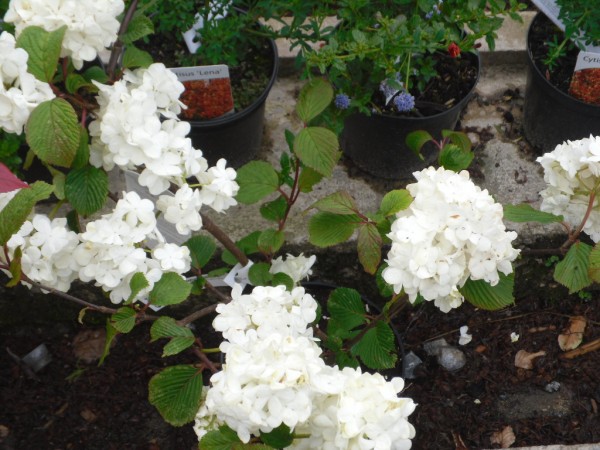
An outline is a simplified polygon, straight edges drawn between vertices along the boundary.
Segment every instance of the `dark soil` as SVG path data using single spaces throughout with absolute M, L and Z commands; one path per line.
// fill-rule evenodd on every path
M 565 93 L 569 95 L 569 89 L 579 50 L 576 46 L 569 41 L 566 46 L 566 51 L 564 55 L 556 60 L 555 64 L 551 69 L 544 61 L 547 59 L 549 51 L 548 43 L 555 41 L 560 44 L 564 39 L 564 33 L 543 14 L 539 14 L 532 24 L 528 43 L 534 63 L 540 72 L 545 75 L 548 81 Z
M 596 351 L 571 359 L 563 359 L 556 339 L 572 315 L 581 315 L 587 318 L 584 343 L 600 338 L 599 291 L 590 291 L 588 301 L 570 295 L 550 278 L 545 259 L 526 259 L 518 270 L 515 306 L 494 312 L 478 310 L 467 304 L 446 315 L 429 304 L 406 308 L 395 322 L 402 337 L 404 354 L 412 351 L 425 362 L 417 368 L 416 378 L 407 380 L 406 394 L 419 405 L 410 419 L 417 431 L 413 449 L 478 449 L 499 447 L 490 442 L 491 435 L 510 425 L 516 437 L 514 446 L 600 442 L 598 407 L 600 400 L 600 359 Z M 3 323 L 13 322 L 0 328 L 0 449 L 120 449 L 185 450 L 196 448 L 197 442 L 191 425 L 178 428 L 167 425 L 147 399 L 147 386 L 151 377 L 167 365 L 194 362 L 194 356 L 188 353 L 165 359 L 161 357 L 163 342 L 149 343 L 148 324 L 139 325 L 130 334 L 121 336 L 102 366 L 81 361 L 74 355 L 74 339 L 84 329 L 103 329 L 103 317 L 87 314 L 82 325 L 77 323 L 78 308 L 48 296 L 32 298 L 26 289 L 19 288 L 0 298 Z M 375 302 L 379 301 L 372 279 L 363 276 L 358 263 L 349 255 L 342 255 L 343 267 L 329 255 L 321 255 L 319 262 L 328 267 L 339 267 L 335 272 L 318 274 L 318 278 L 358 289 Z M 466 366 L 455 372 L 448 372 L 423 351 L 423 343 L 441 336 L 466 354 Z M 54 360 L 32 378 L 9 356 L 7 349 L 21 357 L 44 342 Z M 568 396 L 567 411 L 552 407 L 523 412 L 529 401 L 518 399 L 523 395 Z M 522 349 L 530 352 L 545 351 L 546 355 L 536 359 L 531 370 L 516 368 L 514 362 L 516 352 Z M 459 328 L 467 324 L 474 340 L 466 346 L 458 346 Z M 195 332 L 202 338 L 209 329 L 210 318 L 196 325 Z M 560 382 L 560 392 L 549 395 L 542 390 L 552 381 Z M 510 338 L 512 331 L 521 336 L 514 344 Z M 217 342 L 213 336 L 206 346 L 215 346 Z M 48 321 L 62 317 L 60 322 Z
M 430 80 L 422 91 L 416 88 L 412 89 L 411 93 L 415 98 L 415 109 L 408 113 L 398 113 L 393 106 L 393 102 L 389 102 L 386 108 L 384 95 L 379 91 L 374 94 L 373 102 L 385 115 L 395 115 L 409 117 L 423 117 L 434 115 L 449 109 L 466 97 L 476 84 L 479 76 L 479 61 L 476 55 L 468 53 L 453 58 L 446 54 L 439 53 L 434 55 L 435 63 L 435 71 L 439 74 Z

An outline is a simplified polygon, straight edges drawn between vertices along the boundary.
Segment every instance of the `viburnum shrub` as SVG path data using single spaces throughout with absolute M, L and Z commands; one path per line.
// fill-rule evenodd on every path
M 8 111 L 0 126 L 7 135 L 25 135 L 30 154 L 48 168 L 53 182 L 24 183 L 0 163 L 0 268 L 8 277 L 7 287 L 22 284 L 82 305 L 83 309 L 107 313 L 104 361 L 116 335 L 128 333 L 141 322 L 151 322 L 150 339 L 166 340 L 163 357 L 184 353 L 190 363 L 169 366 L 150 379 L 149 399 L 168 423 L 179 426 L 193 422 L 202 449 L 255 448 L 409 449 L 416 432 L 408 419 L 417 406 L 402 394 L 404 383 L 400 377 L 386 379 L 376 371 L 397 365 L 397 348 L 390 322 L 407 302 L 432 301 L 445 312 L 466 300 L 483 309 L 498 309 L 513 303 L 513 262 L 520 252 L 512 247 L 516 234 L 506 230 L 502 220 L 563 222 L 569 235 L 557 252 L 565 258 L 555 266 L 555 279 L 575 292 L 599 280 L 600 251 L 579 241 L 582 231 L 599 238 L 596 191 L 600 183 L 600 137 L 567 143 L 540 158 L 549 187 L 543 194 L 542 212 L 525 205 L 503 208 L 470 180 L 465 170 L 474 157 L 465 134 L 445 130 L 438 142 L 424 131 L 410 135 L 409 142 L 416 153 L 429 141 L 439 148 L 439 167 L 415 172 L 416 184 L 386 193 L 375 211 L 360 212 L 351 196 L 340 191 L 314 202 L 308 231 L 310 242 L 319 247 L 334 246 L 357 234 L 357 255 L 366 272 L 375 275 L 386 303 L 380 312 L 369 311 L 358 291 L 341 287 L 333 291 L 324 306 L 327 316 L 302 284 L 316 262 L 315 256 L 281 254 L 289 213 L 299 197 L 331 175 L 340 155 L 335 134 L 327 128 L 313 125 L 334 99 L 333 87 L 319 78 L 308 82 L 299 95 L 295 111 L 305 126 L 296 134 L 286 131 L 288 146 L 277 167 L 256 160 L 235 171 L 222 159 L 212 168 L 186 136 L 190 125 L 178 119 L 182 86 L 162 64 L 152 62 L 132 46 L 122 47 L 152 31 L 148 21 L 135 12 L 135 0 L 126 9 L 117 1 L 75 2 L 58 0 L 52 3 L 11 1 L 6 18 L 14 21 L 16 38 L 6 30 L 2 34 L 0 111 Z M 225 213 L 232 205 L 261 202 L 260 214 L 273 225 L 234 242 L 202 212 L 202 207 Z M 219 348 L 225 363 L 208 357 L 218 349 L 206 348 L 189 324 L 216 311 L 212 327 L 224 336 Z M 215 239 L 222 245 L 221 263 L 233 278 L 227 293 L 211 284 L 207 264 L 217 265 Z M 184 317 L 172 317 L 167 307 L 187 301 L 192 293 L 206 295 L 211 305 L 194 309 Z M 71 287 L 75 280 L 91 283 L 106 292 L 111 303 L 81 299 Z M 106 171 L 122 170 L 139 182 L 139 191 L 114 192 Z M 35 213 L 35 204 L 54 195 L 57 204 L 50 214 Z M 162 217 L 185 242 L 182 246 L 168 240 L 159 221 Z M 102 68 L 93 61 L 109 49 L 108 64 Z M 203 386 L 203 371 L 211 372 L 210 386 Z

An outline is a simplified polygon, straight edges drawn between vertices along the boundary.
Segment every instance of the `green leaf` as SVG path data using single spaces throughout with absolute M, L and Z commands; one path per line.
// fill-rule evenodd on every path
M 376 274 L 376 284 L 380 295 L 385 298 L 390 297 L 394 294 L 393 287 L 386 282 L 383 278 L 382 274 L 383 270 L 389 266 L 384 262 L 379 268 Z
M 329 83 L 323 79 L 318 78 L 310 81 L 302 88 L 296 106 L 296 110 L 299 117 L 303 122 L 308 123 L 326 109 L 333 99 L 333 89 Z
M 407 145 L 413 152 L 417 156 L 422 160 L 424 159 L 421 153 L 422 147 L 428 142 L 432 141 L 433 137 L 426 131 L 422 130 L 418 130 L 412 132 L 407 135 L 406 140 Z
M 439 155 L 439 164 L 446 169 L 459 172 L 468 168 L 474 158 L 474 154 L 472 152 L 463 150 L 454 144 L 446 144 L 441 151 Z
M 294 152 L 303 164 L 313 169 L 317 172 L 325 176 L 330 176 L 340 156 L 338 139 L 332 131 L 326 128 L 320 127 L 308 127 L 302 129 L 294 141 Z
M 108 196 L 108 175 L 101 169 L 89 165 L 82 168 L 71 170 L 67 175 L 65 187 L 65 193 L 66 197 L 78 213 L 84 216 L 88 216 L 102 208 Z
M 536 210 L 530 204 L 522 203 L 524 204 L 514 205 L 508 204 L 503 206 L 504 210 L 504 219 L 508 221 L 517 222 L 530 222 L 528 221 L 538 222 L 544 224 L 561 222 L 564 220 L 563 216 L 557 216 L 553 214 Z
M 25 128 L 27 142 L 35 154 L 46 163 L 63 167 L 70 167 L 79 147 L 81 128 L 76 114 L 71 104 L 59 97 L 40 104 L 32 111 Z
M 600 282 L 600 244 L 596 244 L 590 253 L 589 261 L 590 263 L 588 276 L 595 282 Z
M 225 425 L 216 430 L 210 431 L 203 436 L 199 443 L 199 448 L 203 450 L 237 450 L 242 443 L 235 431 Z
M 285 237 L 283 231 L 279 231 L 271 229 L 266 230 L 261 232 L 258 241 L 258 246 L 259 250 L 263 253 L 269 254 L 273 254 L 277 252 L 281 247 L 285 241 Z
M 178 365 L 165 368 L 164 370 L 152 377 L 149 384 L 149 402 L 156 407 L 164 420 L 174 426 L 181 426 L 194 420 L 196 414 L 200 406 L 203 383 L 201 370 L 189 365 Z
M 289 446 L 293 443 L 294 438 L 292 433 L 289 427 L 282 423 L 281 425 L 274 429 L 268 433 L 261 432 L 260 435 L 261 440 L 266 444 L 274 448 L 281 449 L 285 448 Z
M 22 250 L 20 246 L 15 249 L 15 250 L 10 262 L 9 267 L 9 272 L 12 278 L 7 284 L 6 282 L 6 287 L 12 288 L 19 284 L 21 280 L 22 272 L 22 263 L 21 265 L 22 257 Z M 0 252 L 4 252 L 1 248 Z
M 174 355 L 193 345 L 195 337 L 191 330 L 186 327 L 178 325 L 174 318 L 163 316 L 154 322 L 150 330 L 151 338 L 151 343 L 161 338 L 171 338 L 170 342 L 165 345 L 162 356 L 164 357 Z
M 213 239 L 207 236 L 198 235 L 192 237 L 183 244 L 189 248 L 193 268 L 202 268 L 209 262 L 216 250 L 216 245 Z
M 139 67 L 146 68 L 153 63 L 153 59 L 151 55 L 147 52 L 139 49 L 132 45 L 127 46 L 123 55 L 122 62 L 122 68 L 137 68 Z
M 136 272 L 132 277 L 129 284 L 130 285 L 131 293 L 126 302 L 127 303 L 132 302 L 143 289 L 149 288 L 149 283 L 145 276 L 142 272 Z
M 53 185 L 53 191 L 58 200 L 65 200 L 65 185 L 66 177 L 64 173 L 60 171 L 51 168 L 51 166 L 48 166 L 49 170 L 52 174 L 53 178 L 52 177 Z
M 496 310 L 514 304 L 514 298 L 513 294 L 514 284 L 514 274 L 506 275 L 499 273 L 500 280 L 497 285 L 493 286 L 482 280 L 475 280 L 468 279 L 460 290 L 467 301 L 479 308 L 487 310 Z
M 238 169 L 236 180 L 239 186 L 239 191 L 236 197 L 239 202 L 245 204 L 251 204 L 260 200 L 278 189 L 279 185 L 279 178 L 277 173 L 271 165 L 262 161 L 252 161 Z
M 184 326 L 178 325 L 174 318 L 166 316 L 162 316 L 153 323 L 150 332 L 152 342 L 162 338 L 183 337 L 194 337 L 193 332 L 188 328 Z
M 463 152 L 470 152 L 472 145 L 471 141 L 466 133 L 452 130 L 442 130 L 441 134 L 443 138 L 449 138 L 452 143 L 460 148 Z
M 43 182 L 39 181 L 34 183 L 27 188 L 20 189 L 17 193 L 0 212 L 0 246 L 6 244 L 13 234 L 17 232 L 30 214 L 32 209 L 38 201 L 46 199 L 53 193 L 53 186 Z
M 94 80 L 100 83 L 105 84 L 109 81 L 109 78 L 105 71 L 99 66 L 91 66 L 83 72 L 83 75 L 86 80 L 90 81 Z
M 389 325 L 382 321 L 378 321 L 374 327 L 367 331 L 360 341 L 352 347 L 351 351 L 353 355 L 358 356 L 366 366 L 372 369 L 389 369 L 395 366 L 397 359 L 395 344 L 395 337 L 393 332 Z
M 362 299 L 360 295 L 356 290 L 348 288 L 337 288 L 331 293 L 327 303 L 327 308 L 332 320 L 336 320 L 340 324 L 348 330 L 350 330 L 366 323 L 366 310 Z
M 121 307 L 111 316 L 110 320 L 111 324 L 118 332 L 123 333 L 128 333 L 134 328 L 136 321 L 136 312 L 133 308 L 129 307 Z
M 130 45 L 135 41 L 141 39 L 141 38 L 154 33 L 154 26 L 152 21 L 147 17 L 143 15 L 136 15 L 129 23 L 126 31 L 121 39 L 125 44 Z
M 376 226 L 372 223 L 363 223 L 358 228 L 358 234 L 357 247 L 359 260 L 366 272 L 372 275 L 376 273 L 379 264 L 381 260 L 381 253 L 382 239 Z
M 106 322 L 106 335 L 103 353 L 99 361 L 98 366 L 101 366 L 108 355 L 113 341 L 115 337 L 119 334 L 116 328 L 112 324 L 109 317 Z
M 69 93 L 74 94 L 80 89 L 85 88 L 91 92 L 95 92 L 99 89 L 95 85 L 87 80 L 80 74 L 69 74 L 65 82 L 65 87 Z
M 314 186 L 322 180 L 323 175 L 309 167 L 303 167 L 298 180 L 298 187 L 301 192 L 306 193 L 312 192 Z
M 352 197 L 348 193 L 341 191 L 329 195 L 317 201 L 309 207 L 311 208 L 315 208 L 321 211 L 344 215 L 356 214 L 358 209 Z
M 79 144 L 76 154 L 71 166 L 72 169 L 80 169 L 84 167 L 88 166 L 90 153 L 89 150 L 89 138 L 87 130 L 88 129 L 82 128 L 80 133 L 80 137 Z
M 269 286 L 273 276 L 269 271 L 270 265 L 264 262 L 260 262 L 252 265 L 248 272 L 248 276 L 251 283 L 255 286 Z
M 182 278 L 179 274 L 172 272 L 167 272 L 162 275 L 159 281 L 155 283 L 153 288 L 149 295 L 150 300 L 153 305 L 160 306 L 174 305 L 182 302 L 187 299 L 191 291 L 191 285 Z
M 292 278 L 287 274 L 285 273 L 279 272 L 274 274 L 273 273 L 273 277 L 271 281 L 271 285 L 274 286 L 284 285 L 286 288 L 286 290 L 291 291 L 294 287 L 294 282 Z
M 22 48 L 28 53 L 29 57 L 27 63 L 29 72 L 34 75 L 37 79 L 48 83 L 52 81 L 57 68 L 57 64 L 60 56 L 62 42 L 67 26 L 65 25 L 54 31 L 49 32 L 40 27 L 34 26 L 29 26 L 23 29 L 16 41 L 16 46 Z
M 555 280 L 569 289 L 569 294 L 578 292 L 593 283 L 588 274 L 590 266 L 590 257 L 592 250 L 591 246 L 582 242 L 578 242 L 573 244 L 563 259 L 555 266 L 554 277 Z
M 287 209 L 288 204 L 286 200 L 282 195 L 275 200 L 267 203 L 261 206 L 260 211 L 262 217 L 266 219 L 271 221 L 278 222 L 284 219 Z
M 250 255 L 259 251 L 258 246 L 258 240 L 261 234 L 261 231 L 256 231 L 249 234 L 236 242 L 236 246 L 246 255 Z M 238 262 L 231 252 L 225 250 L 222 254 L 222 261 L 233 266 Z
M 193 345 L 195 341 L 195 337 L 174 337 L 164 346 L 163 350 L 162 357 L 172 356 L 177 354 Z
M 378 212 L 383 215 L 387 217 L 395 214 L 409 207 L 413 200 L 413 199 L 409 192 L 405 189 L 400 189 L 398 190 L 393 190 L 386 193 L 383 198 Z
M 345 241 L 351 237 L 360 222 L 359 216 L 353 215 L 339 215 L 326 212 L 318 212 L 309 220 L 309 241 L 314 245 L 321 247 L 331 246 Z

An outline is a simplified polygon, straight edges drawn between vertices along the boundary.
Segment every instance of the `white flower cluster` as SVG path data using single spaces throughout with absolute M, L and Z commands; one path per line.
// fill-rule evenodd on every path
M 22 248 L 22 269 L 24 274 L 32 280 L 61 291 L 67 291 L 72 281 L 78 278 L 86 282 L 92 281 L 110 294 L 112 303 L 120 303 L 131 296 L 130 281 L 134 274 L 140 272 L 144 274 L 150 285 L 135 298 L 143 297 L 160 278 L 164 272 L 175 272 L 181 275 L 189 270 L 192 263 L 188 247 L 165 243 L 157 228 L 152 201 L 142 199 L 134 192 L 128 192 L 117 204 L 113 212 L 87 224 L 85 233 L 77 234 L 68 230 L 66 219 L 50 219 L 43 215 L 35 215 L 31 221 L 26 221 L 18 232 L 7 242 L 9 257 L 13 257 L 17 246 Z M 140 244 L 151 240 L 158 242 L 149 257 Z
M 42 102 L 53 99 L 55 96 L 48 84 L 40 81 L 27 71 L 27 63 L 29 55 L 22 48 L 15 48 L 15 38 L 9 32 L 1 32 L 0 37 L 0 128 L 10 133 L 21 134 L 32 110 Z
M 182 274 L 190 270 L 191 258 L 188 248 L 166 243 L 157 228 L 153 204 L 150 200 L 142 199 L 134 192 L 127 192 L 118 202 L 113 212 L 87 224 L 85 232 L 80 235 L 81 243 L 73 253 L 73 257 L 80 266 L 79 277 L 82 281 L 95 281 L 95 284 L 110 292 L 110 298 L 113 303 L 119 303 L 127 299 L 131 295 L 130 281 L 134 274 L 140 272 L 144 274 L 150 286 L 138 294 L 137 299 L 147 293 L 160 278 L 164 272 L 174 272 Z M 159 241 L 152 251 L 152 258 L 148 258 L 145 251 L 139 244 L 151 240 Z
M 62 44 L 61 57 L 70 56 L 76 69 L 80 69 L 85 61 L 92 61 L 98 56 L 106 58 L 108 54 L 108 49 L 116 40 L 120 24 L 117 18 L 124 10 L 124 0 L 10 0 L 9 6 L 4 18 L 5 22 L 14 23 L 17 37 L 27 26 L 38 26 L 50 32 L 65 26 L 67 27 Z
M 73 258 L 73 254 L 79 243 L 77 234 L 67 229 L 65 218 L 59 218 L 51 220 L 45 215 L 35 214 L 31 221 L 26 221 L 17 233 L 12 236 L 7 243 L 9 254 L 12 258 L 17 247 L 22 248 L 21 266 L 22 272 L 32 280 L 61 291 L 67 291 L 71 283 L 77 276 L 77 271 L 79 267 Z
M 415 405 L 411 399 L 398 397 L 404 386 L 402 378 L 394 378 L 388 382 L 381 375 L 364 373 L 358 369 L 331 367 L 326 365 L 320 356 L 321 350 L 312 336 L 310 324 L 316 317 L 317 302 L 299 286 L 288 293 L 284 287 L 256 287 L 251 294 L 242 295 L 240 286 L 233 288 L 231 303 L 218 306 L 214 326 L 228 340 L 221 344 L 221 349 L 226 355 L 226 363 L 221 371 L 211 377 L 211 385 L 196 418 L 195 430 L 199 438 L 224 423 L 236 431 L 242 442 L 248 442 L 252 435 L 271 431 L 283 423 L 296 432 L 308 436 L 294 440 L 289 449 L 409 449 L 415 431 L 405 418 L 413 412 Z
M 541 192 L 542 199 L 541 210 L 558 215 L 563 215 L 566 222 L 575 227 L 579 225 L 584 217 L 589 204 L 590 195 L 593 191 L 596 196 L 593 202 L 593 207 L 583 229 L 595 242 L 600 241 L 600 203 L 597 190 L 600 179 L 600 137 L 589 136 L 591 137 L 575 141 L 568 141 L 559 145 L 551 152 L 545 154 L 537 159 L 544 169 L 544 180 L 549 186 Z
M 388 266 L 383 273 L 384 280 L 393 286 L 396 293 L 405 292 L 411 301 L 415 301 L 419 293 L 426 300 L 433 301 L 444 313 L 461 305 L 464 299 L 458 290 L 469 278 L 473 280 L 484 280 L 494 286 L 499 282 L 499 272 L 509 275 L 512 271 L 512 263 L 520 252 L 513 248 L 511 243 L 516 237 L 516 232 L 507 232 L 502 221 L 503 211 L 502 206 L 494 201 L 486 190 L 482 190 L 471 181 L 466 171 L 459 173 L 439 168 L 430 167 L 414 174 L 418 182 L 406 186 L 414 199 L 409 208 L 398 213 L 388 236 L 392 241 L 392 246 L 387 258 Z
M 178 231 L 183 234 L 201 228 L 201 221 L 198 215 L 201 205 L 208 205 L 220 213 L 236 203 L 234 198 L 240 188 L 235 181 L 236 173 L 234 169 L 226 167 L 226 160 L 220 159 L 216 166 L 210 168 L 201 151 L 193 148 L 191 141 L 187 136 L 190 130 L 190 123 L 177 120 L 177 115 L 181 110 L 182 104 L 178 99 L 184 88 L 175 75 L 162 64 L 156 63 L 147 68 L 141 68 L 134 71 L 126 70 L 123 79 L 109 86 L 96 83 L 99 88 L 98 103 L 100 107 L 89 127 L 91 138 L 90 163 L 110 171 L 115 165 L 128 171 L 137 167 L 143 168 L 138 180 L 142 186 L 146 186 L 153 195 L 158 195 L 168 189 L 171 183 L 181 186 L 186 185 L 186 179 L 196 177 L 202 189 L 197 192 L 188 185 L 174 198 L 163 197 L 158 206 L 168 222 L 177 224 Z
M 312 255 L 308 258 L 301 254 L 298 256 L 294 256 L 288 253 L 285 259 L 281 256 L 272 260 L 269 272 L 273 274 L 280 273 L 287 274 L 293 281 L 296 284 L 313 274 L 311 269 L 316 260 L 316 256 Z

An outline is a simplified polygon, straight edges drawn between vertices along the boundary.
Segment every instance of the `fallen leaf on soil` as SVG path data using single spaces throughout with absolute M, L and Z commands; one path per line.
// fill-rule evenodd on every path
M 0 439 L 4 439 L 5 438 L 9 435 L 10 431 L 9 428 L 3 425 L 0 425 Z
M 83 419 L 90 423 L 91 423 L 97 420 L 97 415 L 93 412 L 90 410 L 86 408 L 87 409 L 82 410 L 80 414 Z
M 92 363 L 100 359 L 103 353 L 106 339 L 106 333 L 104 329 L 87 329 L 78 333 L 73 340 L 73 350 L 76 357 L 87 363 Z
M 552 331 L 556 329 L 556 326 L 552 325 L 547 326 L 533 327 L 528 330 L 529 333 L 534 333 L 546 331 Z
M 465 444 L 462 438 L 459 433 L 452 431 L 452 434 L 455 446 L 455 450 L 469 450 L 467 446 Z
M 520 368 L 527 369 L 533 369 L 533 365 L 532 360 L 538 357 L 546 355 L 545 351 L 541 351 L 533 353 L 530 353 L 524 350 L 519 350 L 515 356 L 515 366 Z
M 585 317 L 581 316 L 574 316 L 570 318 L 568 327 L 564 329 L 562 333 L 558 337 L 558 344 L 563 351 L 568 351 L 577 348 L 581 343 L 583 339 L 583 333 L 585 329 L 587 321 Z
M 475 352 L 480 353 L 486 352 L 487 348 L 485 345 L 481 344 L 482 345 L 478 345 L 475 349 Z
M 506 426 L 502 431 L 496 432 L 492 434 L 490 440 L 492 444 L 499 444 L 501 448 L 508 448 L 514 443 L 516 439 L 513 430 L 511 426 Z

